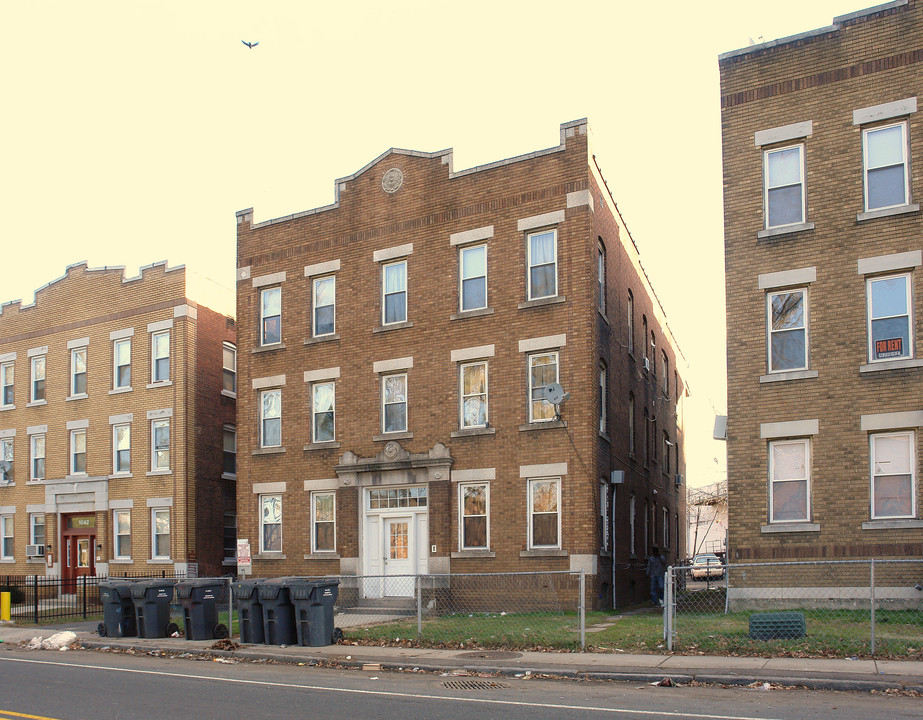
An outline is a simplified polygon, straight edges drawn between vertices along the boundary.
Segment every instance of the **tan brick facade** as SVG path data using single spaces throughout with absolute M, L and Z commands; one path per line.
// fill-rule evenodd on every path
M 827 28 L 725 54 L 720 59 L 723 147 L 728 353 L 728 466 L 730 558 L 740 560 L 893 557 L 919 557 L 923 551 L 919 470 L 923 396 L 920 319 L 923 308 L 919 198 L 923 190 L 923 119 L 915 107 L 923 76 L 923 4 L 911 0 L 891 3 L 837 19 Z
M 586 569 L 592 603 L 609 606 L 646 597 L 643 565 L 648 547 L 667 537 L 671 553 L 681 552 L 678 524 L 685 511 L 675 474 L 684 473 L 680 366 L 684 366 L 630 238 L 588 150 L 586 121 L 563 124 L 560 146 L 470 170 L 452 172 L 452 154 L 389 150 L 353 176 L 337 180 L 335 204 L 254 225 L 251 209 L 238 213 L 239 469 L 240 537 L 251 541 L 254 575 L 325 574 L 455 573 Z M 556 420 L 548 406 L 539 404 L 530 422 L 530 377 L 553 381 L 557 365 L 557 380 L 570 395 Z M 627 425 L 629 392 L 635 395 L 635 454 L 629 458 Z M 599 311 L 599 248 L 605 249 L 605 308 Z M 634 355 L 628 353 L 628 290 L 634 297 Z M 646 461 L 644 420 L 647 416 L 657 460 Z M 600 433 L 600 371 L 606 379 L 606 421 Z M 472 502 L 466 519 L 460 508 L 465 493 L 487 495 L 484 503 Z M 635 540 L 629 538 L 629 498 L 635 496 Z M 330 309 L 327 278 L 335 278 L 335 310 Z M 335 527 L 326 505 L 330 492 L 335 496 Z M 331 431 L 327 396 L 331 387 L 335 398 Z M 471 415 L 466 423 L 462 410 L 465 388 Z M 486 372 L 487 384 L 462 382 Z M 667 356 L 669 388 L 660 382 Z M 655 364 L 644 371 L 643 348 Z M 281 500 L 281 527 L 272 512 Z M 642 316 L 649 325 L 642 341 Z
M 225 513 L 235 513 L 235 481 L 222 478 L 223 426 L 235 427 L 234 393 L 222 395 L 222 348 L 235 346 L 235 322 L 187 299 L 185 269 L 160 263 L 143 268 L 139 276 L 126 279 L 123 268 L 89 269 L 84 263 L 68 267 L 64 276 L 37 290 L 34 304 L 4 303 L 0 316 L 0 364 L 14 370 L 9 396 L 0 399 L 0 441 L 14 458 L 6 483 L 0 483 L 0 515 L 12 523 L 12 538 L 0 557 L 0 574 L 98 575 L 168 571 L 186 572 L 195 563 L 199 574 L 225 574 L 223 530 Z M 160 517 L 160 533 L 154 533 L 155 517 Z

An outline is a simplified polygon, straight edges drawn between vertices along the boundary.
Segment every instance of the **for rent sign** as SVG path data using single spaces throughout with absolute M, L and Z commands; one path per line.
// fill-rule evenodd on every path
M 904 353 L 903 348 L 903 338 L 884 339 L 875 341 L 875 355 L 877 359 L 896 357 L 902 357 Z

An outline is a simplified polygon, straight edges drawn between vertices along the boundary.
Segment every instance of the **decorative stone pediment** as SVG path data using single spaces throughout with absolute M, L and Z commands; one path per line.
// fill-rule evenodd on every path
M 411 453 L 405 449 L 396 441 L 389 441 L 375 457 L 360 457 L 351 451 L 343 453 L 335 469 L 342 485 L 369 485 L 442 481 L 447 481 L 453 460 L 447 447 L 441 443 L 437 443 L 428 451 L 421 453 Z

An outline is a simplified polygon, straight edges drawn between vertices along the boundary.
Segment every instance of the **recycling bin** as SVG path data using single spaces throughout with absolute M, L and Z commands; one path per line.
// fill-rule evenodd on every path
M 232 584 L 232 591 L 237 600 L 240 640 L 243 643 L 265 643 L 265 638 L 263 619 L 263 611 L 257 586 L 263 580 L 257 579 L 236 582 Z
M 217 599 L 226 585 L 225 580 L 212 578 L 197 578 L 180 581 L 176 585 L 176 596 L 182 606 L 185 637 L 190 640 L 205 640 L 221 638 L 227 638 L 229 634 L 227 626 L 218 622 L 218 610 Z
M 175 580 L 159 578 L 155 579 L 138 580 L 130 585 L 130 591 L 134 607 L 135 618 L 138 636 L 144 638 L 157 638 L 168 637 L 178 631 L 178 626 L 170 620 L 170 607 L 173 599 Z
M 130 590 L 132 582 L 127 580 L 109 580 L 99 582 L 99 590 L 101 602 L 103 606 L 103 622 L 99 624 L 97 630 L 100 637 L 128 637 L 137 635 L 134 607 Z
M 272 645 L 294 645 L 297 641 L 294 610 L 289 589 L 287 585 L 289 578 L 274 578 L 265 580 L 257 585 L 257 589 L 262 607 L 263 617 L 264 643 Z
M 298 645 L 316 647 L 334 644 L 334 605 L 338 596 L 339 580 L 322 579 L 314 580 L 298 578 L 288 578 L 288 585 L 295 612 Z

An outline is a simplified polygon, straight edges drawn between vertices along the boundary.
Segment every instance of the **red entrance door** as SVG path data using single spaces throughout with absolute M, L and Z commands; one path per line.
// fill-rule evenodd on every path
M 64 592 L 76 592 L 79 577 L 89 575 L 95 575 L 96 536 L 95 527 L 95 514 L 80 516 L 65 516 L 62 530 L 63 568 Z

